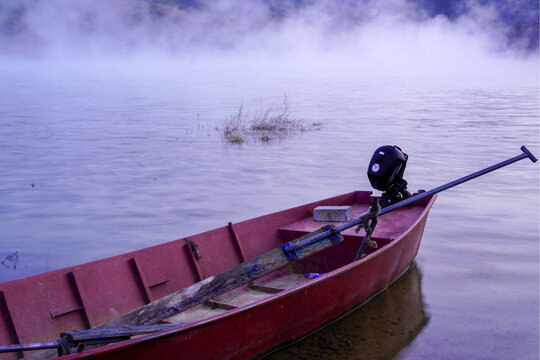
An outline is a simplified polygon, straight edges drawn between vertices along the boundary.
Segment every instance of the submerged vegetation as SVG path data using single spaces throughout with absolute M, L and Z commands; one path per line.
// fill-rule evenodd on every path
M 16 270 L 18 262 L 19 262 L 19 256 L 18 252 L 14 252 L 9 254 L 4 258 L 0 264 L 6 268 Z
M 271 107 L 267 109 L 262 109 L 250 115 L 249 112 L 245 112 L 241 104 L 237 113 L 226 118 L 222 126 L 217 129 L 221 134 L 225 142 L 235 144 L 241 144 L 247 142 L 268 142 L 275 139 L 281 139 L 289 135 L 309 131 L 319 130 L 323 127 L 321 123 L 309 123 L 294 117 L 291 113 L 288 98 L 284 96 L 283 101 L 280 107 Z

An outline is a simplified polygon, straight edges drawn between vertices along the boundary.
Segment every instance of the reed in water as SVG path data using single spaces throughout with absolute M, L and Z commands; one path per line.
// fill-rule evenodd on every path
M 272 106 L 267 109 L 262 109 L 250 116 L 249 112 L 245 112 L 241 104 L 237 113 L 226 118 L 222 125 L 218 130 L 221 134 L 225 142 L 235 144 L 242 144 L 246 142 L 268 142 L 275 139 L 281 139 L 289 135 L 309 131 L 319 130 L 323 127 L 321 123 L 309 123 L 300 119 L 295 118 L 290 111 L 290 104 L 286 95 L 284 97 L 280 107 L 276 107 Z

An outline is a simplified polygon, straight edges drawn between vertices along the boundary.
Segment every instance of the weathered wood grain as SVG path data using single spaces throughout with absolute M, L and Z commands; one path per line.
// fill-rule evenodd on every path
M 150 303 L 99 326 L 96 328 L 107 328 L 129 326 L 151 325 L 181 312 L 252 281 L 289 264 L 291 260 L 286 256 L 281 248 L 277 248 L 225 271 Z M 330 240 L 324 239 L 310 245 L 297 250 L 297 258 L 301 259 L 333 245 Z M 300 241 L 329 229 L 325 228 L 299 238 L 292 243 Z
M 279 247 L 252 259 L 176 292 L 147 304 L 99 326 L 95 329 L 123 328 L 133 326 L 153 325 L 174 315 L 248 283 L 287 265 L 294 260 L 286 256 L 282 249 Z M 342 235 L 338 232 L 333 242 L 326 238 L 300 248 L 295 251 L 297 261 L 343 241 Z M 35 360 L 49 359 L 56 356 L 55 349 L 34 354 L 24 358 Z M 327 225 L 320 229 L 295 240 L 289 243 L 293 245 L 330 229 Z

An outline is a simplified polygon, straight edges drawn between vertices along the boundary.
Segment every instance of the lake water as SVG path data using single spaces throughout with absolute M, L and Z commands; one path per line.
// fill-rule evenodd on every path
M 410 156 L 405 174 L 410 190 L 430 189 L 518 154 L 523 144 L 540 156 L 538 81 L 441 80 L 415 77 L 338 77 L 214 74 L 163 77 L 58 74 L 42 75 L 1 72 L 0 83 L 0 282 L 105 257 L 190 235 L 227 224 L 357 189 L 370 189 L 365 170 L 373 152 L 379 145 L 396 144 Z M 525 160 L 440 194 L 429 218 L 414 269 L 366 306 L 307 339 L 271 355 L 269 359 L 375 359 L 538 359 L 539 351 L 539 166 Z M 309 123 L 321 123 L 323 128 L 268 142 L 250 142 L 239 145 L 225 143 L 216 129 L 242 105 L 249 114 L 281 104 L 286 95 L 294 117 Z

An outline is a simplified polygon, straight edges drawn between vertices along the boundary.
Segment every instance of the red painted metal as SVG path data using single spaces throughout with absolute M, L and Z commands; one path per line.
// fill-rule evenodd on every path
M 318 228 L 322 225 L 311 218 L 313 209 L 321 205 L 352 205 L 354 217 L 367 210 L 370 192 L 357 191 L 238 223 L 189 237 L 198 247 L 202 258 L 196 260 L 184 239 L 174 241 L 113 257 L 0 284 L 0 344 L 41 342 L 57 339 L 61 331 L 83 329 L 103 323 L 143 305 L 153 299 L 157 299 L 238 264 L 244 257 L 248 259 L 275 248 L 285 242 Z M 382 290 L 404 272 L 417 253 L 429 210 L 435 200 L 433 196 L 413 205 L 384 215 L 380 219 L 372 238 L 378 245 L 377 249 L 368 248 L 367 256 L 354 263 L 354 257 L 363 237 L 362 231 L 357 234 L 352 228 L 344 232 L 345 241 L 290 266 L 290 270 L 296 272 L 324 272 L 322 276 L 282 291 L 275 289 L 265 298 L 221 313 L 215 316 L 178 327 L 65 357 L 71 359 L 86 357 L 101 359 L 204 359 L 217 358 L 242 359 L 257 356 L 272 348 L 289 342 L 315 329 Z M 16 359 L 15 354 L 3 354 L 0 359 Z

